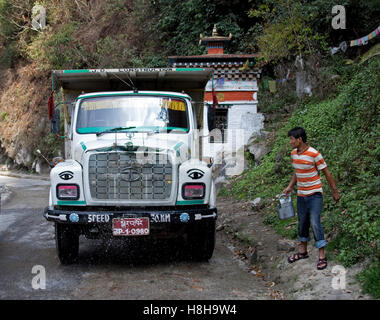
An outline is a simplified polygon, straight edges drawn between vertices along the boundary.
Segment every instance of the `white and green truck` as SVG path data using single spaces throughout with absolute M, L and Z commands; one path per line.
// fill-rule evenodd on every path
M 65 160 L 55 165 L 50 174 L 51 182 L 49 204 L 44 213 L 44 217 L 55 224 L 57 254 L 62 264 L 69 264 L 77 261 L 79 254 L 79 237 L 83 235 L 90 239 L 107 238 L 126 239 L 183 238 L 191 255 L 198 260 L 207 260 L 211 258 L 215 247 L 215 225 L 217 217 L 215 186 L 212 177 L 212 159 L 203 159 L 200 153 L 198 124 L 203 123 L 204 89 L 212 74 L 212 69 L 153 68 L 149 69 L 114 69 L 60 70 L 52 72 L 54 90 L 59 90 L 65 101 Z

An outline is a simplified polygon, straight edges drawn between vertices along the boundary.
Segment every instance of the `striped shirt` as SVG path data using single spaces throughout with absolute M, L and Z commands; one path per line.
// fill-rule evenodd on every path
M 297 190 L 298 188 L 297 196 L 308 196 L 313 194 L 319 192 L 323 193 L 322 186 L 319 174 L 319 171 L 327 167 L 327 166 L 320 152 L 313 148 L 310 147 L 300 154 L 297 153 L 297 149 L 294 149 L 291 153 L 291 158 L 292 164 L 295 169 L 297 180 Z

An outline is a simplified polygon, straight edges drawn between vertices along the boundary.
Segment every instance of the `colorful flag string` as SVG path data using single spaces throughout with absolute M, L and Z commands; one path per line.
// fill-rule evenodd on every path
M 372 39 L 378 35 L 380 34 L 380 26 L 377 28 L 369 34 L 361 38 L 355 40 L 351 40 L 350 43 L 350 47 L 362 45 L 366 45 L 368 41 L 368 40 Z

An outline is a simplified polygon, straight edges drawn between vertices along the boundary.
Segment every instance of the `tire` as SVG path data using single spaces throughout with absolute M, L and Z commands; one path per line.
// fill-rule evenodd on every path
M 55 234 L 57 254 L 61 264 L 66 265 L 72 264 L 77 262 L 79 251 L 79 233 L 75 229 L 68 225 L 57 223 L 55 223 Z
M 214 251 L 216 240 L 216 224 L 214 220 L 213 222 L 209 223 L 198 230 L 191 233 L 188 238 L 191 258 L 197 261 L 208 261 L 212 256 Z

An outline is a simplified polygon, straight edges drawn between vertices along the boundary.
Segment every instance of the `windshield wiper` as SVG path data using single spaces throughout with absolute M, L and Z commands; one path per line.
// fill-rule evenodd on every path
M 153 127 L 155 126 L 149 127 L 144 127 L 138 127 L 140 130 L 137 132 L 148 132 L 156 134 L 158 133 L 175 131 L 179 131 L 186 132 L 186 128 L 172 127 Z M 129 127 L 117 127 L 99 132 L 96 133 L 97 136 L 99 136 L 106 133 L 110 133 L 120 131 L 128 130 L 137 128 L 136 126 L 133 126 Z M 145 129 L 147 131 L 142 131 L 141 129 Z
M 179 127 L 157 127 L 154 129 L 154 133 L 168 132 L 175 131 L 187 132 L 187 129 Z
M 106 133 L 110 133 L 114 132 L 127 130 L 137 128 L 134 126 L 130 126 L 132 127 L 117 127 L 110 129 L 105 130 L 100 132 L 97 132 L 96 135 L 99 136 Z

